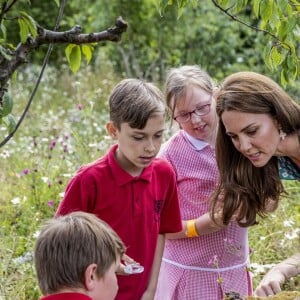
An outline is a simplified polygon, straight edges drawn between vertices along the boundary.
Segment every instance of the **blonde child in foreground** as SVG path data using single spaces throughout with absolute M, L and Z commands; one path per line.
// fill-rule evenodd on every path
M 121 240 L 113 230 L 104 222 L 92 214 L 81 212 L 74 212 L 74 213 L 49 220 L 45 224 L 36 242 L 34 254 L 35 266 L 38 280 L 41 291 L 44 296 L 40 300 L 114 300 L 117 293 L 118 287 L 116 273 L 120 266 L 120 260 L 126 250 Z

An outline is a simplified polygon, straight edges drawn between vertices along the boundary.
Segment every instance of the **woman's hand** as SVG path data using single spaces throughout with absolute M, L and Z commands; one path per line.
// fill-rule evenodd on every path
M 284 282 L 290 278 L 300 274 L 300 253 L 298 253 L 274 266 L 270 271 L 266 274 L 261 282 L 254 292 L 255 296 L 265 297 L 270 296 L 276 294 L 281 291 L 281 286 Z

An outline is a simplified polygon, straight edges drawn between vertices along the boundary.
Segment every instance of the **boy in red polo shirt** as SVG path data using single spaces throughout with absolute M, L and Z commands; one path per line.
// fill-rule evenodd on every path
M 120 260 L 125 251 L 125 246 L 115 232 L 111 229 L 109 225 L 101 220 L 95 215 L 84 212 L 74 212 L 67 215 L 51 219 L 46 222 L 37 239 L 35 247 L 34 256 L 35 267 L 38 281 L 41 291 L 44 296 L 39 300 L 114 300 L 117 293 L 118 287 L 116 273 L 119 269 L 120 265 Z
M 153 299 L 155 292 L 164 244 L 164 234 L 177 232 L 182 230 L 175 175 L 173 170 L 169 163 L 156 157 L 162 143 L 165 126 L 165 107 L 162 93 L 152 84 L 136 79 L 124 79 L 114 89 L 109 97 L 110 120 L 107 124 L 106 128 L 111 137 L 117 141 L 105 156 L 90 164 L 82 167 L 68 185 L 63 199 L 57 211 L 57 215 L 67 214 L 72 211 L 80 210 L 93 213 L 105 221 L 116 231 L 127 247 L 126 254 L 144 267 L 144 271 L 141 273 L 118 277 L 119 289 L 116 300 L 140 300 Z

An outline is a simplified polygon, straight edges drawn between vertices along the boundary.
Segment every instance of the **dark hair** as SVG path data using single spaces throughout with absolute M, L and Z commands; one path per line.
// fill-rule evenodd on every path
M 224 224 L 228 224 L 234 213 L 238 211 L 238 219 L 239 225 L 244 226 L 255 225 L 257 214 L 263 217 L 271 210 L 275 210 L 278 205 L 280 195 L 284 192 L 284 188 L 280 179 L 278 169 L 278 161 L 277 157 L 272 157 L 266 165 L 260 168 L 256 167 L 242 154 L 235 148 L 230 138 L 227 134 L 221 118 L 224 111 L 238 111 L 247 113 L 262 114 L 267 114 L 276 121 L 280 127 L 286 134 L 290 134 L 296 131 L 300 128 L 300 106 L 276 83 L 271 79 L 263 75 L 253 72 L 239 72 L 231 75 L 226 78 L 220 88 L 217 98 L 216 110 L 219 117 L 219 124 L 216 143 L 216 157 L 220 173 L 220 182 L 215 192 L 212 197 L 211 209 L 213 217 L 221 197 L 223 200 L 224 207 L 223 212 L 223 220 Z
M 165 107 L 162 93 L 154 84 L 137 79 L 124 79 L 118 84 L 114 88 L 109 98 L 110 119 L 119 130 L 121 123 L 128 123 L 131 128 L 143 129 L 151 115 L 152 115 L 158 112 L 165 112 L 166 108 Z
M 88 266 L 93 263 L 97 264 L 96 275 L 102 278 L 114 262 L 125 253 L 125 246 L 119 237 L 110 226 L 94 215 L 83 212 L 74 212 L 67 215 L 58 217 L 47 221 L 41 231 L 37 239 L 34 252 L 35 267 L 40 288 L 44 295 L 58 292 L 61 288 L 80 287 L 84 287 L 84 274 Z

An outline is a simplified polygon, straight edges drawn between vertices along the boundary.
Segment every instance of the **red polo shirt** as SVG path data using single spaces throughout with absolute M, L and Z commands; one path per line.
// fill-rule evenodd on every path
M 76 175 L 69 183 L 66 189 L 65 195 L 57 211 L 57 216 L 80 210 L 95 214 L 109 224 L 119 235 L 127 247 L 127 254 L 145 267 L 144 273 L 118 277 L 119 291 L 116 300 L 139 300 L 147 286 L 155 252 L 158 234 L 178 232 L 182 229 L 180 212 L 179 208 L 175 175 L 173 170 L 167 161 L 157 158 L 137 177 L 133 177 L 119 166 L 114 157 L 118 145 L 114 145 L 105 156 L 90 164 L 81 168 Z
M 93 300 L 90 297 L 81 293 L 78 293 L 70 292 L 68 293 L 62 293 L 54 294 L 42 297 L 40 300 Z

